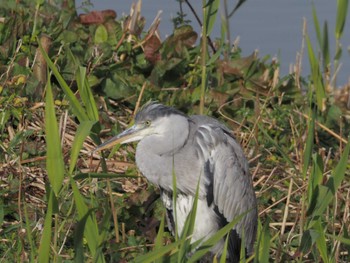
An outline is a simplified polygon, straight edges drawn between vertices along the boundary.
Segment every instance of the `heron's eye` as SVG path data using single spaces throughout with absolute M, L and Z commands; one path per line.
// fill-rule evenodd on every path
M 145 125 L 148 126 L 152 125 L 151 124 L 151 122 L 152 121 L 149 120 L 145 121 Z

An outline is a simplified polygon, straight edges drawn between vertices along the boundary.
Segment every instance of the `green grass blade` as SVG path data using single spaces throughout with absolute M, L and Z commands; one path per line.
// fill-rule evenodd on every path
M 350 146 L 350 141 L 349 141 L 343 152 L 342 156 L 338 164 L 334 170 L 331 176 L 325 185 L 320 185 L 318 189 L 319 191 L 317 202 L 315 208 L 313 215 L 315 217 L 323 215 L 328 206 L 335 196 L 336 192 L 344 178 L 345 172 L 348 168 L 348 162 Z
M 94 121 L 84 121 L 79 124 L 77 130 L 71 150 L 70 161 L 69 174 L 72 174 L 78 158 L 80 150 L 81 150 L 83 143 L 88 135 L 89 135 L 93 125 L 97 122 Z
M 242 233 L 240 237 L 241 239 L 240 257 L 240 260 L 242 263 L 245 262 L 246 256 L 246 250 L 245 237 L 245 233 L 244 229 L 242 229 Z
M 312 172 L 310 178 L 313 189 L 317 186 L 321 184 L 323 179 L 324 166 L 322 158 L 319 154 L 315 153 L 313 156 L 313 167 Z
M 222 254 L 220 258 L 220 263 L 225 263 L 226 261 L 227 256 L 227 252 L 229 237 L 230 233 L 228 233 L 228 235 L 226 237 L 224 246 Z M 242 249 L 241 250 L 242 252 Z
M 216 18 L 220 4 L 220 0 L 208 0 L 204 7 L 204 21 L 206 28 L 206 36 L 209 36 L 211 33 L 213 29 L 214 25 L 216 21 Z
M 335 33 L 336 39 L 340 39 L 342 36 L 344 29 L 346 21 L 348 9 L 348 5 L 349 1 L 347 0 L 337 0 L 337 7 L 336 24 Z
M 174 166 L 174 160 L 173 158 L 172 177 L 173 194 L 172 198 L 173 204 L 173 209 L 175 226 L 174 233 L 176 242 L 177 242 L 179 233 L 178 232 L 177 215 L 176 202 L 177 204 L 177 183 Z
M 105 212 L 101 221 L 100 219 L 99 228 L 100 232 L 99 237 L 99 244 L 101 244 L 107 241 L 107 243 L 110 239 L 110 231 L 112 224 L 111 219 L 113 215 L 112 214 L 112 209 L 105 209 L 104 208 Z M 110 206 L 109 200 L 110 202 L 111 200 L 106 199 L 105 201 L 105 205 L 106 207 Z M 101 249 L 103 249 L 103 246 L 100 245 L 98 249 L 98 253 L 100 253 Z M 119 229 L 117 225 L 116 227 L 116 231 L 119 231 Z
M 47 187 L 46 190 L 50 192 L 46 194 L 49 196 L 47 209 L 45 217 L 44 226 L 43 232 L 41 237 L 39 249 L 38 254 L 38 262 L 40 263 L 44 263 L 49 262 L 50 256 L 51 235 L 52 231 L 52 221 L 54 202 L 55 198 L 54 197 L 54 193 L 50 187 Z
M 312 3 L 312 12 L 314 25 L 316 33 L 317 39 L 318 42 L 320 47 L 322 47 L 322 43 L 323 43 L 320 27 L 319 21 L 317 15 L 316 9 L 314 3 Z
M 214 63 L 219 59 L 223 52 L 224 48 L 224 47 L 222 44 L 217 51 L 216 50 L 215 54 L 213 54 L 207 62 L 206 61 L 208 67 Z
M 199 114 L 203 114 L 204 112 L 205 96 L 205 91 L 207 87 L 208 82 L 207 65 L 207 59 L 208 55 L 207 48 L 208 48 L 207 43 L 208 42 L 207 37 L 208 36 L 207 32 L 208 20 L 207 15 L 208 17 L 208 11 L 207 9 L 205 0 L 202 0 L 203 6 L 203 18 L 204 20 L 202 28 L 201 55 L 201 82 L 200 97 Z M 208 4 L 210 3 L 209 1 Z
M 336 51 L 336 53 L 334 57 L 334 60 L 340 60 L 341 57 L 343 53 L 343 49 L 342 49 L 341 45 L 338 45 Z
M 319 238 L 319 233 L 313 229 L 311 228 L 304 231 L 303 231 L 301 240 L 299 246 L 298 251 L 304 254 L 308 253 L 312 247 L 316 242 L 317 238 Z M 313 224 L 316 221 L 312 221 Z
M 192 235 L 194 230 L 197 211 L 197 207 L 199 195 L 200 177 L 199 178 L 197 184 L 196 192 L 194 198 L 192 208 L 189 214 L 186 219 L 181 235 L 181 239 L 185 241 L 184 242 L 180 247 L 179 252 L 178 262 L 182 262 L 186 260 L 187 256 L 191 251 L 191 242 L 192 238 L 190 238 Z
M 98 243 L 99 238 L 98 227 L 96 219 L 94 215 L 89 209 L 84 202 L 83 198 L 79 191 L 77 186 L 74 180 L 71 178 L 70 183 L 71 181 L 71 185 L 73 192 L 74 199 L 78 213 L 78 220 L 86 220 L 85 225 L 84 232 L 84 236 L 86 239 L 89 248 L 93 257 L 95 257 L 96 256 L 99 244 Z M 104 259 L 102 255 L 98 258 L 98 262 L 104 262 Z M 87 219 L 84 218 L 88 215 Z
M 88 116 L 86 115 L 85 111 L 74 94 L 71 90 L 68 85 L 65 81 L 55 65 L 48 56 L 44 49 L 43 48 L 39 40 L 37 40 L 41 52 L 47 64 L 56 78 L 65 94 L 66 94 L 68 100 L 70 101 L 70 105 L 72 108 L 73 113 L 79 120 L 81 122 L 85 120 L 88 120 Z
M 137 263 L 150 263 L 155 261 L 158 259 L 164 259 L 164 256 L 177 248 L 181 242 L 181 240 L 179 240 L 172 243 L 159 249 L 154 250 L 144 255 L 137 257 L 134 262 Z
M 327 181 L 327 186 L 333 188 L 334 192 L 339 187 L 344 178 L 345 172 L 348 168 L 349 170 L 348 164 L 349 166 L 349 161 L 350 141 L 350 136 L 348 139 L 348 142 L 344 150 L 341 158 L 333 173 L 332 172 L 332 176 L 328 182 Z
M 316 204 L 319 197 L 319 192 L 320 186 L 322 182 L 323 176 L 323 169 L 324 167 L 323 162 L 321 157 L 316 153 L 313 157 L 313 165 L 312 170 L 310 176 L 308 187 L 308 199 L 309 203 L 308 206 L 307 215 L 311 215 L 312 214 Z
M 74 262 L 78 263 L 81 262 L 85 262 L 84 257 L 83 240 L 84 234 L 83 236 L 86 220 L 80 220 L 76 226 L 76 228 L 74 231 Z M 85 216 L 84 219 L 86 218 Z
M 75 262 L 84 262 L 84 252 L 83 248 L 84 230 L 85 230 L 87 226 L 86 224 L 89 218 L 92 214 L 92 211 L 94 211 L 90 209 L 79 221 L 74 232 L 74 250 L 75 254 L 74 258 Z
M 31 230 L 30 223 L 31 221 L 29 217 L 28 216 L 27 205 L 24 201 L 23 204 L 23 206 L 25 218 L 26 231 L 27 239 L 29 243 L 30 247 L 30 252 L 29 250 L 30 256 L 30 262 L 35 262 L 34 257 L 35 259 L 35 254 L 36 248 L 33 241 L 32 228 Z M 1 222 L 0 220 L 0 224 L 1 226 Z M 0 205 L 1 207 L 1 202 Z
M 346 245 L 350 246 L 350 238 L 342 237 L 343 236 L 338 236 L 327 234 L 325 234 L 327 237 L 338 241 Z
M 158 232 L 156 238 L 155 242 L 154 246 L 155 245 L 153 250 L 157 250 L 162 248 L 163 246 L 164 227 L 165 225 L 165 214 L 163 214 L 160 224 Z M 161 263 L 163 261 L 158 259 L 154 261 L 157 263 L 157 262 Z
M 320 219 L 319 221 L 318 219 L 314 225 L 313 224 L 313 229 L 315 229 L 318 233 L 319 235 L 317 239 L 316 240 L 316 244 L 317 248 L 320 253 L 323 262 L 330 262 L 328 255 L 326 240 L 323 227 L 322 227 Z
M 323 32 L 323 38 L 322 47 L 323 65 L 324 70 L 325 72 L 328 68 L 330 64 L 330 54 L 328 30 L 328 26 L 327 22 L 324 23 Z
M 98 121 L 99 117 L 97 107 L 92 93 L 90 88 L 89 83 L 86 77 L 86 68 L 84 67 L 79 66 L 77 72 L 76 77 L 78 88 L 81 98 L 86 110 L 86 112 L 90 120 L 94 121 Z
M 318 60 L 317 60 L 313 50 L 311 42 L 308 36 L 306 36 L 306 40 L 308 52 L 309 61 L 311 70 L 311 75 L 315 91 L 317 104 L 318 108 L 320 111 L 324 111 L 325 109 L 326 93 L 323 81 L 321 71 L 320 73 L 320 68 Z
M 47 150 L 46 167 L 47 169 L 48 177 L 55 195 L 58 196 L 59 190 L 61 189 L 64 176 L 64 165 L 62 151 L 61 146 L 61 142 L 58 130 L 58 126 L 55 112 L 54 103 L 51 85 L 50 80 L 47 83 L 46 97 L 45 114 L 45 127 Z
M 234 8 L 228 16 L 229 18 L 232 17 L 235 12 L 248 0 L 239 0 Z
M 312 151 L 314 143 L 314 139 L 315 119 L 315 111 L 312 111 L 312 116 L 309 120 L 308 127 L 308 132 L 306 140 L 306 143 L 304 151 L 303 166 L 303 177 L 305 180 L 307 173 L 310 162 L 312 154 Z
M 267 220 L 264 225 L 259 236 L 259 245 L 258 256 L 257 254 L 255 258 L 258 259 L 258 262 L 269 262 L 269 251 L 271 243 L 271 238 L 269 230 L 269 220 Z
M 163 245 L 164 226 L 165 224 L 165 215 L 163 215 L 161 220 L 159 228 L 155 242 L 154 250 L 155 249 L 157 249 L 162 247 Z

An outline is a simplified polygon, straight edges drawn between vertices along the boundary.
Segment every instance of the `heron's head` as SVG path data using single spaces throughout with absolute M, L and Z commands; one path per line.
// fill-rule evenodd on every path
M 152 139 L 155 139 L 155 144 L 157 138 L 170 139 L 166 138 L 171 134 L 169 133 L 185 132 L 187 120 L 187 116 L 181 112 L 173 108 L 156 103 L 151 102 L 144 105 L 141 109 L 136 115 L 134 125 L 124 131 L 116 136 L 105 142 L 96 148 L 95 151 L 100 151 L 111 147 L 117 144 L 123 144 L 131 142 L 138 141 L 150 136 L 155 135 Z

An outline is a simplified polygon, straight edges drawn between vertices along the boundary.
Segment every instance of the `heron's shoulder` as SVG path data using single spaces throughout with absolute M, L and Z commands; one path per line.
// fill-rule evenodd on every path
M 215 119 L 211 117 L 203 115 L 191 115 L 190 118 L 194 125 L 193 129 L 194 129 L 199 132 L 204 132 L 215 135 L 214 134 L 218 133 L 222 136 L 221 132 L 222 133 L 226 133 L 225 134 L 231 137 L 232 135 L 231 131 L 229 130 L 227 126 Z

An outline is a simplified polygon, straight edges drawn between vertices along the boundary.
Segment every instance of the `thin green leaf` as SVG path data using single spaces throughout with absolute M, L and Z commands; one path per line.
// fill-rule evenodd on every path
M 79 66 L 78 69 L 76 76 L 77 83 L 80 96 L 83 103 L 90 121 L 98 121 L 99 118 L 98 111 L 89 83 L 86 76 L 86 68 L 84 67 Z
M 175 229 L 173 230 L 174 232 L 176 242 L 178 239 L 178 231 L 177 214 L 176 204 L 177 202 L 177 183 L 174 166 L 174 160 L 173 158 L 172 171 L 172 180 L 173 194 L 172 198 L 173 204 L 173 209 L 175 221 Z
M 162 259 L 165 255 L 169 253 L 173 250 L 177 250 L 175 249 L 180 245 L 181 241 L 182 240 L 179 240 L 172 243 L 159 249 L 154 250 L 144 255 L 137 257 L 134 262 L 137 263 L 148 263 L 156 261 L 158 259 Z
M 78 213 L 78 221 L 82 220 L 89 214 L 89 215 L 86 220 L 85 224 L 84 233 L 84 237 L 86 238 L 88 246 L 90 250 L 93 257 L 95 257 L 99 246 L 98 242 L 99 238 L 97 222 L 95 217 L 93 213 L 89 213 L 91 212 L 84 202 L 83 198 L 80 193 L 74 180 L 71 177 L 71 181 L 70 179 L 74 199 Z M 97 258 L 97 262 L 104 262 L 104 259 L 102 255 L 101 255 Z
M 154 250 L 162 249 L 163 245 L 164 230 L 165 222 L 165 213 L 164 213 L 161 220 L 159 228 L 155 242 L 153 251 Z M 161 263 L 162 261 L 163 260 L 159 259 L 155 260 L 156 263 Z
M 220 258 L 220 263 L 226 263 L 227 253 L 228 244 L 230 233 L 228 233 L 225 240 L 225 244 L 224 245 L 222 254 Z
M 222 54 L 223 48 L 224 50 L 224 45 L 221 45 L 217 51 L 216 50 L 215 54 L 213 54 L 207 62 L 207 66 L 209 66 L 216 62 L 218 59 Z
M 327 234 L 325 234 L 327 237 L 338 241 L 346 245 L 350 246 L 350 238 L 342 237 L 343 236 L 338 236 Z
M 83 108 L 80 104 L 78 100 L 65 81 L 55 65 L 48 56 L 44 49 L 43 48 L 39 40 L 37 40 L 41 52 L 47 64 L 56 78 L 67 97 L 70 102 L 70 106 L 72 107 L 73 114 L 78 118 L 80 122 L 84 121 L 89 120 Z
M 246 251 L 245 236 L 245 232 L 243 228 L 242 231 L 242 232 L 240 236 L 241 241 L 240 252 L 240 262 L 243 263 L 245 262 L 246 256 Z M 229 232 L 228 236 L 230 234 Z
M 324 230 L 321 224 L 320 220 L 317 220 L 313 227 L 313 229 L 317 231 L 319 235 L 319 236 L 316 240 L 316 245 L 319 252 L 323 260 L 323 262 L 330 262 L 328 255 L 326 240 L 325 233 L 324 235 Z
M 154 250 L 163 247 L 163 240 L 164 232 L 165 218 L 165 214 L 163 214 L 160 224 L 159 228 L 155 242 Z
M 343 51 L 341 46 L 339 45 L 336 50 L 336 53 L 334 57 L 334 60 L 339 60 L 340 59 L 342 55 L 342 51 Z M 336 70 L 339 68 L 334 69 Z
M 257 257 L 255 258 L 258 258 L 258 262 L 269 262 L 270 254 L 269 256 L 269 251 L 271 240 L 271 236 L 269 230 L 269 220 L 267 220 L 264 225 L 260 234 L 259 235 L 259 252 Z
M 323 162 L 321 157 L 320 157 L 317 153 L 313 155 L 313 165 L 312 170 L 310 176 L 308 187 L 308 198 L 309 202 L 308 206 L 307 215 L 311 215 L 312 214 L 317 203 L 317 201 L 320 197 L 319 191 L 323 178 L 323 171 L 324 167 Z
M 34 244 L 32 232 L 32 230 L 30 226 L 31 221 L 28 215 L 27 206 L 26 202 L 23 202 L 23 205 L 25 218 L 26 232 L 28 242 L 29 240 L 30 250 L 29 249 L 30 257 L 30 262 L 35 262 L 34 257 L 35 259 L 35 254 L 36 248 Z M 0 203 L 0 211 L 1 209 L 1 201 Z M 0 221 L 0 226 L 1 224 L 1 219 Z M 1 210 L 0 212 L 1 214 Z
M 344 178 L 345 172 L 348 168 L 349 155 L 350 147 L 350 137 L 348 137 L 348 142 L 343 152 L 342 156 L 333 173 L 332 172 L 332 176 L 329 181 L 328 179 L 327 186 L 333 189 L 335 192 L 339 187 Z
M 191 240 L 192 240 L 191 236 L 192 236 L 194 230 L 197 211 L 197 207 L 199 195 L 200 177 L 199 178 L 197 184 L 196 192 L 194 197 L 193 202 L 192 208 L 186 219 L 183 229 L 182 228 L 181 239 L 185 241 L 184 242 L 179 249 L 179 253 L 178 262 L 183 262 L 186 260 L 187 256 L 191 251 Z
M 328 26 L 327 22 L 324 23 L 323 34 L 322 51 L 323 61 L 323 65 L 324 71 L 328 70 L 328 68 L 330 64 L 330 56 L 329 43 L 328 30 Z
M 315 188 L 313 196 L 317 196 L 316 200 L 315 202 L 313 198 L 311 201 L 310 206 L 307 212 L 307 216 L 311 216 L 314 218 L 318 218 L 318 217 L 323 215 L 324 211 L 326 210 L 334 195 L 331 190 L 331 189 L 323 185 L 320 185 Z
M 204 7 L 204 20 L 206 28 L 206 36 L 209 36 L 211 33 L 213 28 L 216 21 L 216 18 L 220 4 L 220 0 L 208 0 L 208 1 Z
M 248 0 L 239 0 L 235 7 L 234 8 L 228 16 L 228 18 L 232 17 L 235 12 Z
M 81 262 L 85 262 L 84 257 L 83 241 L 84 235 L 84 230 L 86 226 L 86 222 L 90 213 L 87 213 L 83 218 L 78 221 L 74 230 L 74 261 L 78 263 Z
M 47 150 L 46 167 L 50 183 L 55 194 L 57 196 L 61 188 L 64 177 L 64 165 L 62 151 L 61 146 L 61 142 L 58 130 L 58 126 L 55 112 L 54 103 L 50 80 L 47 83 L 46 97 L 45 114 L 45 127 Z
M 310 178 L 311 184 L 313 188 L 314 190 L 315 188 L 315 187 L 321 184 L 323 179 L 323 176 L 324 166 L 322 158 L 319 154 L 315 153 L 313 156 L 313 167 Z
M 320 68 L 319 63 L 315 56 L 312 46 L 311 42 L 308 36 L 306 36 L 306 38 L 308 53 L 309 61 L 311 69 L 311 75 L 313 82 L 313 83 L 315 90 L 317 105 L 320 111 L 324 111 L 325 107 L 326 93 L 323 81 L 321 71 L 320 73 Z
M 346 146 L 344 150 L 341 158 L 332 175 L 327 182 L 326 185 L 319 185 L 319 196 L 313 215 L 315 217 L 323 215 L 328 206 L 335 196 L 336 192 L 344 178 L 345 172 L 347 168 L 350 148 L 350 140 Z
M 92 127 L 96 122 L 97 121 L 84 121 L 79 124 L 79 125 L 77 129 L 76 135 L 75 135 L 73 143 L 71 150 L 70 161 L 69 174 L 72 174 L 75 166 L 81 149 L 86 137 L 89 135 Z
M 304 254 L 308 253 L 311 248 L 315 243 L 317 239 L 318 237 L 319 239 L 319 233 L 313 229 L 309 229 L 305 231 L 304 231 L 302 235 L 301 241 L 299 247 L 299 251 L 303 253 Z
M 44 226 L 43 232 L 41 237 L 39 249 L 38 254 L 38 262 L 40 263 L 44 263 L 49 262 L 50 256 L 51 235 L 52 231 L 52 219 L 54 203 L 54 193 L 50 187 L 47 187 L 48 192 L 49 190 L 48 196 L 49 196 L 47 209 L 45 217 Z
M 312 151 L 314 143 L 314 139 L 315 119 L 315 111 L 312 111 L 312 115 L 310 119 L 309 118 L 308 128 L 308 132 L 306 140 L 306 143 L 304 151 L 303 166 L 303 177 L 305 180 L 307 173 L 308 169 L 312 154 Z
M 337 0 L 337 9 L 336 22 L 336 26 L 335 33 L 336 39 L 340 39 L 342 36 L 344 29 L 344 28 L 346 21 L 348 9 L 348 5 L 349 1 L 347 0 Z
M 316 9 L 314 3 L 312 3 L 312 12 L 314 24 L 315 29 L 317 38 L 319 45 L 319 47 L 322 47 L 322 43 L 323 43 L 320 27 L 319 21 L 317 15 Z

